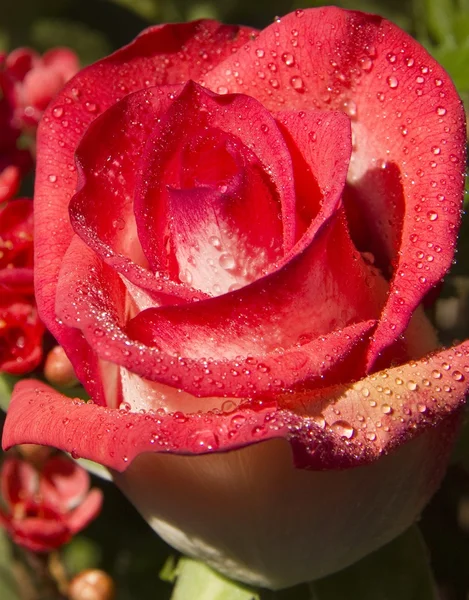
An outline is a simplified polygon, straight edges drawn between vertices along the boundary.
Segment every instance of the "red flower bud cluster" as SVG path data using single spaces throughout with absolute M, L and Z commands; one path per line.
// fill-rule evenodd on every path
M 33 277 L 33 203 L 27 199 L 17 199 L 8 203 L 0 212 L 0 370 L 12 374 L 20 374 L 33 370 L 42 359 L 42 338 L 44 327 L 39 319 L 34 298 Z
M 90 483 L 88 473 L 77 464 L 64 456 L 56 455 L 47 460 L 39 470 L 22 459 L 10 457 L 5 460 L 0 473 L 0 482 L 3 506 L 0 510 L 0 522 L 5 528 L 15 543 L 35 552 L 49 552 L 65 544 L 99 514 L 102 502 L 102 492 L 97 489 L 89 490 Z
M 77 71 L 79 67 L 78 59 L 74 52 L 66 48 L 51 49 L 42 56 L 29 48 L 19 48 L 8 54 L 0 53 L 0 203 L 14 196 L 18 190 L 21 178 L 29 171 L 33 163 L 32 157 L 35 131 L 44 110 L 52 99 L 63 86 Z M 33 136 L 26 148 L 19 148 L 19 139 L 22 134 Z

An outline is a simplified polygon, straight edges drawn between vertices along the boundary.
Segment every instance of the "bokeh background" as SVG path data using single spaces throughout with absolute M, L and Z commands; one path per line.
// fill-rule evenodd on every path
M 20 46 L 30 46 L 42 52 L 54 46 L 68 46 L 76 51 L 83 65 L 89 64 L 125 44 L 151 23 L 191 20 L 206 17 L 263 28 L 279 16 L 296 9 L 329 4 L 310 0 L 0 0 L 0 50 L 11 50 Z M 96 478 L 95 483 L 104 490 L 105 502 L 101 517 L 64 549 L 64 561 L 70 573 L 97 566 L 109 572 L 117 582 L 118 600 L 139 600 L 170 599 L 172 585 L 157 576 L 174 551 L 157 538 L 122 495 L 108 482 Z M 439 596 L 444 600 L 469 600 L 469 427 L 465 426 L 455 450 L 444 484 L 424 513 L 419 525 L 428 549 L 428 557 L 437 583 Z M 469 105 L 469 0 L 337 0 L 334 5 L 380 14 L 395 22 L 419 40 L 445 67 L 455 82 L 468 109 Z M 440 331 L 442 341 L 447 344 L 469 337 L 469 219 L 464 217 L 457 259 L 447 279 L 440 299 L 431 309 L 433 319 Z M 365 563 L 354 577 L 371 580 L 392 569 L 410 591 L 404 600 L 426 600 L 425 590 L 420 586 L 413 554 L 405 539 L 393 551 Z M 0 537 L 0 599 L 16 600 L 9 571 L 8 548 Z M 318 595 L 319 600 L 381 600 L 395 600 L 393 595 L 367 595 L 366 585 L 361 586 L 360 598 L 339 586 L 336 591 Z M 295 599 L 310 598 L 311 591 L 302 586 L 276 594 L 263 591 L 262 598 Z M 22 192 L 32 193 L 31 178 Z

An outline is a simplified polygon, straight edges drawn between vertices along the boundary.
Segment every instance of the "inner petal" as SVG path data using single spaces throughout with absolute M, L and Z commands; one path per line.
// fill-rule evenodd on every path
M 189 83 L 165 115 L 148 141 L 140 165 L 141 178 L 136 190 L 134 202 L 138 233 L 142 246 L 152 269 L 165 271 L 172 280 L 211 295 L 219 295 L 243 286 L 270 272 L 294 241 L 294 203 L 295 199 L 291 159 L 284 138 L 272 116 L 258 103 L 244 96 L 218 97 Z
M 181 153 L 180 178 L 174 185 L 167 184 L 166 196 L 169 218 L 168 232 L 170 249 L 177 263 L 179 281 L 212 295 L 218 295 L 241 287 L 266 274 L 282 253 L 282 228 L 279 202 L 257 159 L 251 151 L 234 138 L 218 130 L 213 130 L 190 140 Z

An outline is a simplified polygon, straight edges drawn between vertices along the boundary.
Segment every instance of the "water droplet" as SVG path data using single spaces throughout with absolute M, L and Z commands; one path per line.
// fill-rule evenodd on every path
M 218 249 L 221 248 L 221 243 L 220 239 L 216 236 L 210 236 L 208 242 L 214 247 Z
M 454 380 L 457 381 L 464 381 L 464 376 L 461 372 L 456 370 L 457 371 L 454 371 L 452 375 Z
M 392 414 L 393 410 L 391 406 L 388 404 L 383 404 L 382 407 L 382 412 L 385 414 Z
M 438 219 L 438 213 L 434 211 L 429 211 L 427 214 L 427 216 L 430 221 L 434 221 Z
M 229 253 L 222 253 L 219 258 L 219 263 L 222 268 L 226 270 L 231 270 L 235 268 L 236 264 L 236 263 L 235 259 L 233 255 Z
M 399 84 L 399 83 L 398 79 L 394 76 L 390 76 L 387 78 L 387 82 L 390 88 L 393 89 L 397 88 Z
M 446 115 L 447 110 L 443 107 L 439 106 L 440 107 L 437 107 L 436 111 L 439 116 L 443 116 Z
M 321 414 L 317 415 L 316 415 L 311 418 L 314 423 L 319 427 L 322 429 L 324 429 L 326 425 L 326 421 L 323 415 Z
M 63 116 L 64 110 L 62 106 L 56 106 L 52 111 L 53 116 L 57 118 L 59 118 Z
M 366 72 L 370 72 L 371 71 L 373 67 L 373 63 L 372 59 L 368 57 L 365 57 L 360 60 L 362 70 Z
M 92 102 L 87 101 L 86 103 L 85 101 L 85 107 L 88 112 L 93 113 L 97 112 L 97 104 Z
M 365 437 L 370 441 L 375 441 L 377 437 L 375 433 L 370 432 L 368 433 L 367 433 Z
M 407 383 L 407 387 L 410 391 L 414 391 L 417 390 L 418 386 L 416 382 L 411 380 L 410 379 Z
M 265 51 L 262 49 L 257 49 L 256 52 L 256 56 L 259 58 L 263 58 L 265 55 Z
M 331 425 L 331 429 L 340 436 L 348 439 L 352 438 L 355 432 L 354 428 L 347 422 L 342 420 L 340 420 L 335 422 Z
M 57 176 L 52 174 L 51 173 L 48 177 L 49 182 L 54 183 L 57 181 Z
M 289 53 L 284 53 L 282 56 L 282 60 L 286 65 L 287 66 L 294 66 L 295 63 L 295 59 L 293 55 Z
M 295 76 L 291 78 L 290 82 L 294 90 L 298 92 L 299 93 L 303 93 L 305 92 L 305 88 L 304 83 L 301 77 L 297 76 Z
M 195 435 L 193 439 L 194 445 L 196 450 L 208 451 L 217 449 L 219 445 L 218 438 L 214 432 L 208 430 L 199 432 Z

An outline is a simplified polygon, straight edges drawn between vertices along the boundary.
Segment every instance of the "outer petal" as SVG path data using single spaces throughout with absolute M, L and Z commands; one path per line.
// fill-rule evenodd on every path
M 21 502 L 33 499 L 38 487 L 38 473 L 30 464 L 22 460 L 12 457 L 7 457 L 2 464 L 0 477 L 1 495 L 5 503 L 13 510 L 15 505 Z
M 49 459 L 41 470 L 40 492 L 45 502 L 53 506 L 60 512 L 64 513 L 77 507 L 85 497 L 89 489 L 90 481 L 87 471 L 72 461 L 62 456 L 56 456 Z
M 317 108 L 343 110 L 351 115 L 355 141 L 355 146 L 349 178 L 350 185 L 356 188 L 367 214 L 379 215 L 385 204 L 384 186 L 378 183 L 380 170 L 386 179 L 386 166 L 398 169 L 405 203 L 405 211 L 398 248 L 390 248 L 398 260 L 388 300 L 369 355 L 370 367 L 383 348 L 390 344 L 405 329 L 414 310 L 428 290 L 438 282 L 451 264 L 458 224 L 463 185 L 465 141 L 464 114 L 460 100 L 447 74 L 413 39 L 395 26 L 379 17 L 327 7 L 292 13 L 264 30 L 255 41 L 245 46 L 204 78 L 204 83 L 213 90 L 225 93 L 242 92 L 256 97 L 270 110 Z M 379 219 L 385 240 L 393 239 L 387 231 L 399 225 L 399 219 L 386 225 Z M 421 273 L 419 263 L 432 265 L 426 273 Z
M 66 517 L 67 524 L 72 534 L 73 535 L 86 527 L 90 522 L 96 518 L 101 510 L 103 501 L 103 494 L 101 490 L 95 488 L 90 491 L 81 502 L 77 508 Z
M 284 437 L 291 441 L 296 462 L 301 466 L 317 469 L 343 468 L 371 462 L 408 441 L 427 429 L 443 422 L 463 404 L 469 385 L 466 376 L 469 371 L 469 341 L 453 349 L 445 350 L 415 362 L 382 371 L 351 385 L 279 398 L 277 403 L 247 403 L 228 413 L 163 414 L 150 412 L 144 415 L 100 407 L 67 398 L 45 385 L 33 380 L 21 381 L 15 388 L 7 417 L 3 439 L 4 449 L 21 442 L 51 445 L 121 471 L 138 454 L 148 451 L 187 453 L 201 453 L 231 449 L 272 437 Z
M 71 537 L 71 533 L 60 514 L 47 511 L 47 516 L 33 517 L 29 517 L 22 519 L 14 519 L 10 521 L 8 528 L 10 534 L 16 543 L 34 552 L 49 552 L 58 548 L 69 541 Z M 41 507 L 43 512 L 48 509 Z
M 44 331 L 44 326 L 38 317 L 36 308 L 32 298 L 19 295 L 9 294 L 2 291 L 0 299 L 0 370 L 12 374 L 23 374 L 34 369 L 40 363 L 42 356 L 42 338 Z

